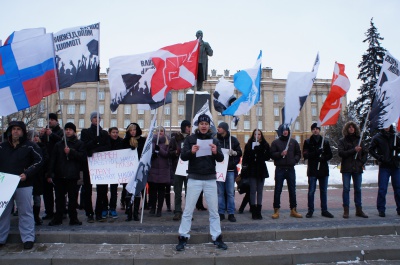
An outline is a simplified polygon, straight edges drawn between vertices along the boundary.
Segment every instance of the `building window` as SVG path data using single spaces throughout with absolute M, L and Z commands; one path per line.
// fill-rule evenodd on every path
M 74 123 L 74 119 L 67 119 L 67 123 Z
M 279 121 L 275 121 L 274 124 L 274 129 L 277 130 L 280 125 L 280 122 Z
M 75 112 L 75 105 L 68 105 L 67 110 L 67 114 L 74 114 Z
M 100 91 L 98 95 L 99 95 L 99 100 L 104 100 L 105 96 L 105 92 L 104 91 Z
M 177 122 L 177 126 L 180 126 L 183 120 L 178 120 Z
M 63 100 L 64 98 L 64 91 L 60 91 L 59 94 L 60 99 Z
M 184 101 L 184 100 L 185 97 L 184 92 L 180 92 L 182 91 L 178 92 L 178 101 Z
M 327 97 L 326 93 L 325 95 L 324 93 L 322 96 L 322 102 L 326 102 L 325 101 Z
M 178 115 L 184 115 L 184 106 L 183 105 L 179 105 L 178 108 Z
M 41 102 L 40 105 L 40 111 L 39 109 L 40 113 L 44 113 L 45 107 L 45 106 L 44 102 Z
M 39 118 L 37 121 L 37 126 L 40 127 L 44 127 L 44 119 L 43 118 Z
M 301 139 L 301 137 L 297 135 L 296 134 L 295 138 L 298 143 L 300 143 Z
M 231 129 L 237 129 L 237 126 L 235 126 L 235 122 L 233 121 L 231 121 L 231 126 L 230 124 Z
M 170 120 L 164 120 L 164 127 L 170 127 Z
M 274 108 L 274 116 L 279 117 L 279 108 Z
M 300 130 L 300 124 L 297 120 L 295 123 L 295 130 Z
M 250 111 L 246 111 L 248 112 L 244 113 L 245 116 L 249 116 L 250 115 Z
M 124 128 L 127 128 L 131 122 L 130 123 L 130 119 L 125 119 L 124 122 Z
M 137 122 L 137 124 L 138 124 L 140 128 L 144 128 L 144 120 L 143 119 L 139 119 Z
M 257 107 L 257 114 L 255 115 L 259 116 L 262 116 L 262 107 Z
M 221 123 L 225 121 L 224 120 L 218 120 L 218 124 L 216 124 L 217 126 Z
M 99 112 L 100 114 L 104 114 L 105 106 L 103 105 L 99 105 Z
M 258 129 L 262 130 L 263 128 L 263 122 L 262 121 L 258 121 Z
M 62 127 L 63 127 L 63 120 L 62 119 L 58 119 L 59 126 Z
M 69 100 L 74 100 L 75 98 L 75 91 L 70 91 L 69 96 Z
M 102 127 L 104 127 L 104 121 L 102 120 L 101 119 L 99 125 Z
M 110 122 L 110 127 L 117 127 L 117 119 L 111 119 Z
M 131 105 L 124 105 L 124 114 L 131 114 Z M 125 127 L 126 129 L 126 126 Z
M 315 94 L 311 94 L 311 102 L 314 103 L 316 102 L 316 95 Z
M 170 107 L 168 106 L 164 106 L 164 114 L 166 115 L 170 115 Z
M 143 109 L 139 109 L 137 110 L 138 114 L 144 114 L 144 110 Z
M 280 102 L 279 101 L 279 95 L 278 94 L 274 94 L 273 98 L 273 102 L 276 103 Z
M 80 99 L 82 100 L 86 100 L 86 91 L 81 91 L 80 95 Z
M 157 114 L 157 109 L 152 109 L 151 112 L 151 114 Z
M 118 109 L 114 110 L 116 111 L 111 112 L 111 114 L 117 114 L 118 113 Z
M 246 121 L 245 119 L 244 124 L 244 128 L 245 130 L 249 130 L 250 128 L 250 121 Z
M 86 106 L 84 105 L 80 105 L 79 110 L 79 114 L 85 114 L 86 110 Z
M 244 138 L 244 142 L 247 143 L 250 138 L 250 135 L 245 135 Z
M 317 108 L 316 107 L 313 107 L 311 108 L 312 116 L 317 116 Z
M 78 127 L 80 128 L 84 128 L 84 119 L 79 119 Z

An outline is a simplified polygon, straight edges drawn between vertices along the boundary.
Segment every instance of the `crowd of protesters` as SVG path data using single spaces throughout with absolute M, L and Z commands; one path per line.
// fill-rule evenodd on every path
M 150 216 L 161 217 L 164 201 L 168 212 L 174 210 L 173 221 L 180 221 L 178 251 L 183 250 L 188 241 L 194 209 L 207 210 L 203 204 L 203 193 L 210 216 L 210 233 L 214 244 L 221 249 L 227 249 L 227 245 L 223 242 L 220 222 L 226 218 L 231 222 L 236 222 L 235 211 L 235 181 L 238 176 L 237 166 L 242 158 L 241 180 L 245 179 L 248 186 L 242 203 L 238 209 L 239 214 L 243 213 L 245 206 L 249 203 L 252 220 L 264 219 L 261 213 L 265 179 L 270 176 L 265 162 L 272 159 L 275 166 L 275 182 L 272 219 L 279 219 L 280 199 L 284 181 L 288 184 L 290 216 L 296 218 L 304 217 L 297 211 L 295 166 L 302 157 L 307 161 L 308 191 L 308 205 L 307 218 L 312 218 L 314 213 L 314 197 L 317 182 L 319 182 L 321 215 L 327 218 L 335 218 L 328 210 L 327 192 L 329 173 L 328 161 L 332 158 L 332 151 L 328 140 L 320 134 L 321 128 L 315 122 L 311 127 L 311 137 L 304 141 L 302 151 L 299 143 L 291 137 L 289 125 L 281 125 L 277 131 L 278 137 L 269 145 L 261 130 L 254 129 L 242 152 L 238 139 L 232 136 L 227 123 L 220 122 L 216 136 L 210 131 L 210 117 L 204 114 L 197 117 L 198 128 L 191 134 L 191 123 L 185 119 L 180 126 L 181 131 L 169 137 L 163 127 L 156 128 L 152 141 L 151 167 L 148 178 L 149 199 L 143 189 L 138 197 L 126 191 L 126 183 L 121 183 L 120 209 L 125 211 L 127 221 L 138 221 L 141 201 Z M 120 138 L 118 128 L 112 126 L 107 132 L 100 127 L 101 114 L 94 112 L 90 116 L 91 127 L 82 130 L 79 140 L 75 124 L 67 122 L 62 130 L 59 124 L 57 114 L 50 112 L 48 126 L 38 132 L 27 130 L 25 124 L 19 121 L 10 122 L 3 136 L 5 140 L 0 145 L 0 172 L 18 175 L 21 181 L 0 218 L 0 246 L 5 245 L 10 228 L 10 216 L 15 205 L 18 209 L 19 227 L 24 249 L 32 249 L 35 239 L 35 225 L 42 225 L 44 219 L 50 227 L 61 225 L 68 215 L 70 225 L 81 225 L 82 221 L 78 219 L 77 209 L 85 209 L 87 223 L 103 222 L 110 218 L 117 219 L 118 184 L 97 184 L 95 206 L 93 211 L 92 188 L 87 159 L 97 152 L 125 149 L 136 150 L 140 159 L 146 140 L 138 123 L 129 124 L 124 138 Z M 381 130 L 373 139 L 368 149 L 360 139 L 360 127 L 350 120 L 343 128 L 343 137 L 338 144 L 338 154 L 341 159 L 341 169 L 343 185 L 343 218 L 350 218 L 350 182 L 353 181 L 355 212 L 356 217 L 369 218 L 362 208 L 362 174 L 369 152 L 379 163 L 377 209 L 380 217 L 385 217 L 387 188 L 390 178 L 394 191 L 397 215 L 400 215 L 400 140 L 392 126 Z M 229 157 L 224 182 L 216 181 L 216 163 L 224 160 L 224 149 Z M 201 149 L 201 140 L 209 140 L 209 154 L 200 156 L 196 153 Z M 179 159 L 188 162 L 187 174 L 176 173 Z M 41 195 L 43 196 L 44 216 L 40 217 Z M 171 185 L 174 191 L 174 204 L 171 205 Z M 83 179 L 83 185 L 78 184 Z

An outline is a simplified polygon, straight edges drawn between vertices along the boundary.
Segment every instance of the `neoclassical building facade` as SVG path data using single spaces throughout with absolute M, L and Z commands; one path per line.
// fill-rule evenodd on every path
M 138 123 L 146 134 L 153 114 L 157 112 L 157 124 L 165 126 L 166 132 L 179 130 L 181 121 L 185 119 L 186 109 L 186 94 L 189 90 L 172 91 L 172 103 L 156 110 L 138 110 L 136 105 L 120 105 L 114 113 L 110 109 L 110 92 L 107 74 L 100 74 L 100 83 L 79 83 L 60 91 L 60 95 L 54 94 L 42 102 L 47 105 L 50 112 L 58 112 L 60 125 L 66 122 L 73 122 L 79 131 L 90 126 L 90 113 L 97 109 L 97 96 L 99 104 L 98 109 L 102 117 L 101 124 L 103 128 L 118 127 L 123 135 L 125 128 L 132 122 Z M 243 145 L 251 135 L 252 131 L 257 127 L 262 130 L 267 141 L 271 143 L 276 136 L 275 130 L 282 123 L 281 110 L 284 105 L 286 79 L 273 79 L 271 68 L 263 68 L 261 83 L 261 101 L 248 112 L 240 116 L 240 120 L 236 128 L 231 121 L 230 127 L 232 135 L 236 136 Z M 296 121 L 292 126 L 292 136 L 301 143 L 311 135 L 310 125 L 318 120 L 320 110 L 330 89 L 331 79 L 316 79 L 309 96 Z M 212 101 L 212 95 L 219 79 L 222 75 L 217 75 L 216 71 L 212 70 L 210 75 L 203 85 L 203 90 L 209 93 Z M 230 117 L 222 116 L 211 107 L 213 121 L 217 124 L 223 121 L 230 122 Z M 229 70 L 225 70 L 223 77 L 229 81 L 233 81 L 233 75 L 229 75 Z M 346 99 L 343 99 L 343 109 L 346 109 Z M 42 121 L 38 123 L 45 125 L 46 121 Z M 59 110 L 62 105 L 62 111 Z

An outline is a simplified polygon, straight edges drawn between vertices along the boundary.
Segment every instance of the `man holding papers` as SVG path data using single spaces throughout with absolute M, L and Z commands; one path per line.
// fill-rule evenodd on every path
M 190 236 L 191 223 L 194 209 L 198 198 L 201 191 L 203 191 L 208 207 L 210 218 L 210 232 L 213 242 L 218 248 L 226 250 L 227 246 L 222 240 L 220 221 L 218 210 L 218 199 L 216 177 L 216 162 L 222 162 L 224 157 L 218 140 L 212 137 L 212 133 L 210 129 L 210 116 L 203 114 L 198 117 L 198 128 L 195 133 L 185 138 L 184 144 L 181 153 L 181 159 L 184 161 L 189 161 L 187 170 L 188 176 L 186 203 L 179 230 L 179 242 L 175 249 L 178 251 L 183 251 Z

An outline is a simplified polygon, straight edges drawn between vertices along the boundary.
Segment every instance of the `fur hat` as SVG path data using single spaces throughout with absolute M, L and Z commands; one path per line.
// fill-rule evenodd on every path
M 98 113 L 95 111 L 91 113 L 90 116 L 90 120 L 91 122 L 93 118 L 97 117 L 97 115 Z M 101 115 L 99 114 L 99 119 L 101 119 Z
M 207 122 L 209 125 L 211 122 L 211 120 L 209 116 L 205 114 L 201 114 L 198 118 L 198 124 L 200 124 L 200 122 Z
M 58 117 L 56 113 L 49 113 L 49 119 L 52 119 L 58 121 Z
M 71 129 L 75 132 L 76 132 L 76 126 L 71 122 L 69 122 L 65 124 L 64 129 L 70 128 Z
M 181 132 L 184 133 L 185 133 L 185 129 L 188 125 L 190 128 L 191 124 L 188 120 L 184 120 L 181 122 L 180 129 L 181 127 Z
M 225 122 L 221 122 L 218 126 L 218 128 L 221 128 L 225 130 L 225 132 L 229 132 L 229 125 Z

